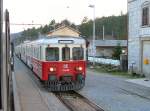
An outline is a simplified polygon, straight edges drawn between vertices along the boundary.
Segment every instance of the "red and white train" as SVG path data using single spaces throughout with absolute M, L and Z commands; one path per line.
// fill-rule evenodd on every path
M 15 47 L 15 52 L 18 57 L 26 64 L 32 69 L 35 74 L 42 82 L 46 87 L 52 91 L 63 91 L 74 90 L 78 90 L 84 87 L 85 83 L 86 71 L 86 40 L 81 37 L 80 37 L 52 36 L 54 37 L 49 37 L 29 42 L 25 42 Z

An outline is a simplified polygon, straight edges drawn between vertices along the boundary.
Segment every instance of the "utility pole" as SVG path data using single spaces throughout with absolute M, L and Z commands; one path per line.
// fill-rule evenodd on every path
M 103 40 L 105 40 L 105 28 L 103 24 Z
M 9 96 L 8 91 L 8 85 L 7 83 L 8 81 L 6 69 L 6 55 L 7 57 L 6 52 L 6 39 L 3 33 L 3 0 L 0 0 L 0 110 L 4 111 L 8 111 L 9 110 L 8 105 L 8 94 Z
M 89 5 L 90 8 L 93 8 L 93 43 L 92 47 L 93 61 L 93 67 L 95 64 L 95 59 L 94 61 L 96 53 L 95 40 L 95 5 Z
M 114 38 L 114 33 L 112 29 L 112 38 Z
M 2 102 L 3 104 L 2 99 L 2 86 L 3 88 L 2 83 L 2 41 L 3 31 L 3 27 L 2 29 L 3 25 L 3 2 L 4 1 L 0 0 L 0 111 L 2 108 Z

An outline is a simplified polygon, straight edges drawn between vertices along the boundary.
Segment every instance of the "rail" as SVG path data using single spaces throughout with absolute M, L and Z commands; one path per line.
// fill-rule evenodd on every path
M 103 109 L 99 106 L 95 104 L 83 96 L 78 93 L 74 91 L 69 91 L 71 92 L 62 92 L 54 93 L 59 100 L 71 111 L 104 111 L 104 109 Z

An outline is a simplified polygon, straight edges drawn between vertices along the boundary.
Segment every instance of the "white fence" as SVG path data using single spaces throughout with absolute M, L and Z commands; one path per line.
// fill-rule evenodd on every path
M 95 61 L 95 63 L 104 64 L 108 64 L 116 66 L 119 66 L 120 65 L 120 61 L 118 60 L 108 59 L 102 58 L 98 58 L 94 57 L 96 58 L 90 57 L 88 57 L 89 62 L 91 62 Z

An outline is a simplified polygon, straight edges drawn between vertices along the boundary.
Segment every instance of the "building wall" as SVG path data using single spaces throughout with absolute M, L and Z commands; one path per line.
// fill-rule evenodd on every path
M 113 53 L 113 49 L 115 48 L 108 48 L 110 47 L 106 48 L 98 47 L 96 48 L 97 54 L 98 56 L 111 58 Z
M 79 33 L 76 32 L 72 30 L 67 27 L 60 29 L 55 31 L 49 35 L 48 36 L 54 35 L 58 35 L 69 36 L 79 37 Z
M 150 39 L 150 29 L 149 25 L 148 27 L 143 27 L 142 24 L 142 7 L 145 2 L 148 1 L 150 2 L 150 0 L 128 0 L 128 11 L 129 19 L 128 24 L 129 30 L 128 35 L 129 33 L 128 38 L 128 67 L 130 71 L 133 65 L 133 70 L 137 73 L 141 74 L 143 73 L 142 68 L 143 64 L 143 60 L 142 56 L 143 52 L 143 44 L 142 44 L 144 40 L 150 40 L 149 37 Z
M 94 52 L 96 53 L 95 56 L 102 57 L 106 57 L 111 58 L 114 51 L 114 49 L 119 43 L 120 45 L 121 46 L 123 50 L 127 51 L 127 40 L 95 40 L 96 51 Z M 88 53 L 89 56 L 93 56 L 92 49 L 92 42 L 93 44 L 92 40 L 90 41 L 88 42 L 90 42 Z

